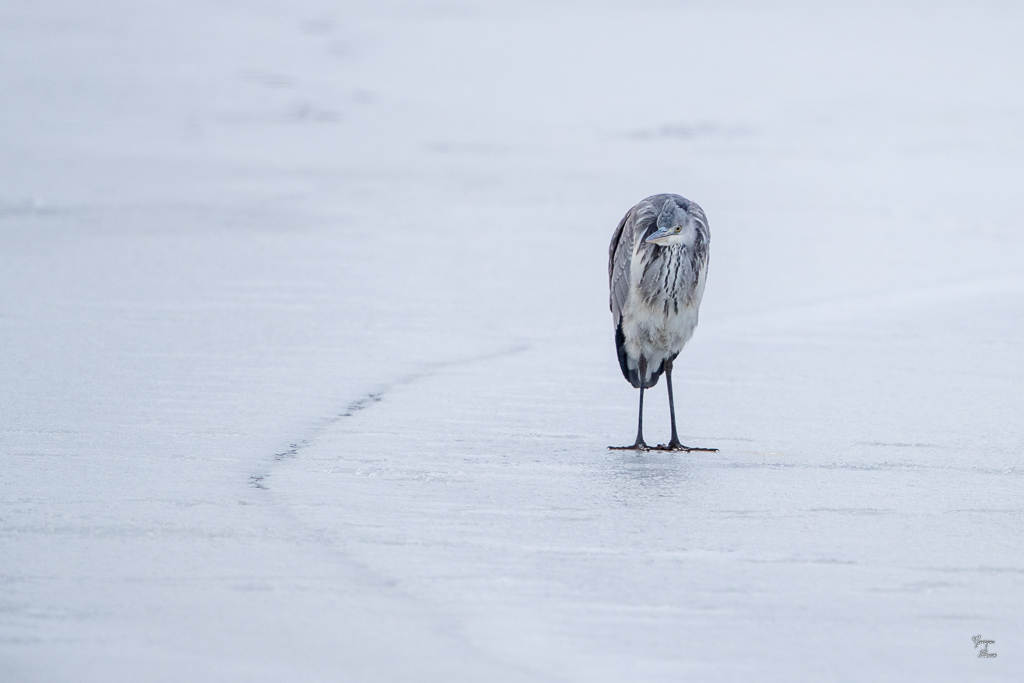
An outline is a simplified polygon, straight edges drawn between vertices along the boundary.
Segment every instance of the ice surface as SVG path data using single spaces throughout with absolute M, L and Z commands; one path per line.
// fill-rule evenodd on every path
M 1024 228 L 1024 52 L 1019 37 L 1024 11 L 1011 3 L 877 4 L 718 3 L 76 2 L 8 0 L 0 12 L 0 681 L 1024 681 L 1024 640 Z M 619 218 L 640 197 L 670 190 L 699 201 L 712 223 L 711 266 L 699 330 L 677 364 L 677 403 L 684 442 L 721 449 L 715 454 L 622 453 L 605 449 L 634 438 L 636 395 L 617 370 L 607 305 L 606 244 Z M 648 440 L 668 439 L 667 405 L 660 385 L 648 401 Z M 994 659 L 978 659 L 972 635 L 994 640 Z

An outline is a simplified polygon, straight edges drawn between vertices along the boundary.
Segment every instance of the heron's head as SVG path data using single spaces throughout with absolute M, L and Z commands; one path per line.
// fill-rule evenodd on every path
M 670 201 L 660 213 L 657 218 L 655 229 L 646 239 L 646 243 L 662 246 L 673 246 L 678 245 L 693 246 L 700 238 L 702 227 L 706 225 L 703 212 L 697 204 L 691 203 L 686 208 Z

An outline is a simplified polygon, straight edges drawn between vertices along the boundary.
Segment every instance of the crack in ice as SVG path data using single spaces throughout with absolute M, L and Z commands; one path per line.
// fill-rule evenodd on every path
M 366 409 L 375 403 L 381 402 L 385 394 L 397 387 L 407 385 L 419 380 L 435 375 L 445 368 L 501 358 L 523 352 L 529 348 L 529 344 L 520 344 L 505 350 L 476 356 L 431 364 L 427 369 L 409 373 L 388 384 L 348 404 L 344 410 L 326 419 L 318 426 L 313 428 L 313 433 L 307 438 L 290 443 L 286 449 L 273 455 L 273 464 L 297 457 L 300 451 L 312 445 L 320 435 L 345 418 L 351 417 L 356 413 Z M 266 479 L 271 473 L 267 471 L 261 474 L 250 475 L 250 486 L 267 491 Z

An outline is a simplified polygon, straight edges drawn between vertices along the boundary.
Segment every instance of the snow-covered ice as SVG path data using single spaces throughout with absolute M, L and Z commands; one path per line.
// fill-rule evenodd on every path
M 1024 193 L 1024 9 L 1011 3 L 772 3 L 186 1 L 5 1 L 0 16 L 0 681 L 1024 681 Z M 632 441 L 637 397 L 618 371 L 607 304 L 606 244 L 619 218 L 639 198 L 667 190 L 698 200 L 711 219 L 711 267 L 698 330 L 676 364 L 677 405 L 683 442 L 721 449 L 713 454 L 621 453 L 605 447 Z M 669 437 L 664 388 L 650 392 L 645 433 L 653 443 Z M 970 638 L 981 633 L 999 656 L 982 660 Z

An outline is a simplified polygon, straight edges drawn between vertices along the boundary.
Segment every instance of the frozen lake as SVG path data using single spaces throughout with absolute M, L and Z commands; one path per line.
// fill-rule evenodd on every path
M 842 9 L 796 3 L 542 2 L 38 2 L 7 0 L 0 12 L 0 681 L 1024 681 L 1024 58 L 1024 9 L 1008 3 L 864 4 Z M 607 297 L 607 245 L 613 229 L 630 205 L 655 192 L 677 192 L 703 205 L 712 229 L 710 272 L 697 334 L 676 363 L 676 402 L 683 441 L 718 453 L 610 452 L 635 437 L 636 395 L 617 369 Z M 647 394 L 645 433 L 653 444 L 669 438 L 664 384 Z M 981 659 L 973 635 L 996 641 Z

